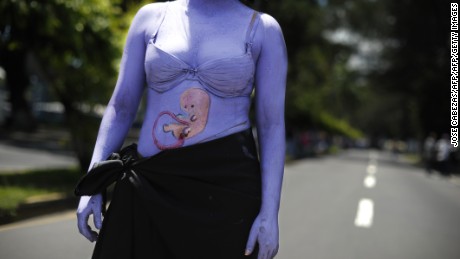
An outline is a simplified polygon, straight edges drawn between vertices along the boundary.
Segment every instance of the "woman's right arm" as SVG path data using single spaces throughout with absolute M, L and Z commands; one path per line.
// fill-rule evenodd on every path
M 121 60 L 118 78 L 114 91 L 102 119 L 97 138 L 90 166 L 90 169 L 97 162 L 104 160 L 112 153 L 118 151 L 121 147 L 136 115 L 139 104 L 143 91 L 145 83 L 144 60 L 146 44 L 146 36 L 147 26 L 153 18 L 151 14 L 160 14 L 153 9 L 158 9 L 157 4 L 150 4 L 143 7 L 138 11 L 133 20 L 129 29 Z M 100 194 L 92 196 L 83 196 L 80 200 L 77 211 L 78 225 L 80 233 L 93 243 L 97 238 L 97 233 L 90 228 L 88 224 L 88 218 L 92 213 L 96 228 L 100 229 L 102 225 L 102 218 L 101 214 L 102 204 L 102 198 Z M 95 53 L 97 56 L 97 49 Z

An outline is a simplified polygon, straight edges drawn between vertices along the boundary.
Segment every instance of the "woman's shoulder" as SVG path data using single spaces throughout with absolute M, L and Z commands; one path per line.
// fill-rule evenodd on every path
M 260 26 L 263 28 L 264 32 L 275 33 L 281 33 L 281 27 L 277 20 L 272 16 L 266 13 L 259 13 L 260 15 Z
M 163 2 L 157 3 L 151 3 L 144 5 L 138 9 L 132 21 L 131 27 L 133 27 L 139 32 L 144 34 L 146 41 L 154 33 L 156 28 L 160 22 L 164 14 L 167 3 Z
M 276 39 L 284 39 L 281 27 L 277 20 L 269 14 L 261 12 L 258 12 L 259 16 L 259 20 L 254 36 L 253 41 L 254 45 L 254 51 L 258 54 L 265 46 L 270 48 L 270 45 L 273 45 L 272 41 Z
M 156 3 L 151 3 L 144 5 L 140 7 L 135 16 L 135 17 L 145 20 L 143 19 L 157 20 L 161 18 L 165 9 L 167 5 L 167 2 L 154 2 Z

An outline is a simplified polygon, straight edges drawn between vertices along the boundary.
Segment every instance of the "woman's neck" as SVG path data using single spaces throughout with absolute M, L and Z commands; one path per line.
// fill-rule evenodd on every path
M 177 2 L 181 5 L 188 11 L 197 11 L 203 13 L 215 13 L 223 11 L 228 10 L 235 7 L 240 4 L 239 0 L 177 0 Z

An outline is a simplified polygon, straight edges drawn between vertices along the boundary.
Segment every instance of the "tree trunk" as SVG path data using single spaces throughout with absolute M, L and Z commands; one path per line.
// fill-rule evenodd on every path
M 29 77 L 26 71 L 26 52 L 22 50 L 16 51 L 4 51 L 1 56 L 3 69 L 5 69 L 7 78 L 6 83 L 9 94 L 9 101 L 11 104 L 11 112 L 5 123 L 6 129 L 17 130 L 32 131 L 36 129 L 37 124 L 35 119 L 32 114 L 30 105 L 25 96 L 27 88 L 29 85 Z
M 97 134 L 98 127 L 100 122 L 100 119 L 87 114 L 85 114 L 76 108 L 68 102 L 61 102 L 64 104 L 65 110 L 66 123 L 71 135 L 71 144 L 79 162 L 80 168 L 81 170 L 86 172 L 88 170 L 91 160 L 94 146 Z

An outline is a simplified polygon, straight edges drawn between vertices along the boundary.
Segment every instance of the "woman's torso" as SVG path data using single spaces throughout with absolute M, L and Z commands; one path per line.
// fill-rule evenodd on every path
M 208 17 L 189 13 L 177 2 L 164 3 L 163 14 L 156 22 L 153 35 L 147 41 L 145 59 L 145 70 L 147 86 L 147 102 L 144 120 L 138 142 L 139 153 L 144 156 L 151 156 L 164 149 L 177 148 L 218 138 L 247 129 L 250 125 L 248 113 L 250 106 L 250 96 L 252 92 L 256 57 L 252 50 L 252 40 L 257 27 L 259 17 L 250 9 L 241 5 L 232 13 L 228 12 L 229 18 L 210 13 Z

